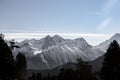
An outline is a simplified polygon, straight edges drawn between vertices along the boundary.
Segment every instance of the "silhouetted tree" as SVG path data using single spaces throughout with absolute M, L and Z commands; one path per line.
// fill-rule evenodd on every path
M 42 80 L 42 78 L 41 73 L 38 73 L 36 77 L 36 80 Z
M 15 63 L 14 59 L 12 55 L 12 53 L 10 49 L 7 44 L 7 42 L 6 44 L 2 37 L 0 37 L 0 80 L 14 80 L 15 76 L 14 78 L 15 72 Z
M 61 71 L 58 77 L 58 80 L 74 80 L 74 71 L 71 69 L 61 69 Z
M 92 72 L 92 68 L 90 64 L 89 66 L 89 63 L 85 61 L 83 61 L 80 59 L 76 60 L 78 61 L 77 66 L 77 70 L 75 71 L 75 75 L 76 75 L 74 80 L 96 80 L 96 79 L 93 73 Z
M 110 45 L 105 55 L 105 56 L 102 69 L 101 70 L 101 75 L 100 75 L 102 80 L 120 80 L 120 48 L 118 43 L 116 43 L 118 42 L 114 40 Z
M 36 80 L 36 77 L 35 73 L 33 73 L 30 80 Z
M 51 80 L 57 80 L 57 77 L 59 76 L 51 76 Z
M 27 69 L 26 71 L 27 65 L 26 58 L 24 54 L 22 53 L 18 53 L 16 57 L 16 74 L 17 80 L 26 80 L 27 78 Z

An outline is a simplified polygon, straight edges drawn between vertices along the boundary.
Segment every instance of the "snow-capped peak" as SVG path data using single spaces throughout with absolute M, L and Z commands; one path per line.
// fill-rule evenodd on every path
M 70 62 L 74 62 L 79 58 L 84 59 L 82 60 L 87 60 L 87 61 L 96 59 L 96 58 L 102 54 L 103 53 L 99 50 L 94 48 L 90 45 L 87 42 L 84 38 L 70 39 L 63 39 L 61 36 L 57 35 L 56 35 L 52 37 L 50 35 L 46 36 L 46 37 L 39 40 L 31 39 L 33 40 L 26 40 L 18 44 L 20 45 L 19 51 L 24 52 L 25 55 L 27 55 L 28 67 L 30 69 L 44 69 L 53 68 L 60 65 Z

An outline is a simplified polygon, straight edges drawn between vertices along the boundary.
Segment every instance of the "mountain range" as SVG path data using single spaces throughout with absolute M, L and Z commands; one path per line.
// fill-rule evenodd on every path
M 21 47 L 20 48 L 16 48 L 13 50 L 13 54 L 15 55 L 19 52 L 21 52 L 25 54 L 27 59 L 27 63 L 28 69 L 40 70 L 51 69 L 56 67 L 62 65 L 69 63 L 74 63 L 80 58 L 84 61 L 93 61 L 92 65 L 93 64 L 95 63 L 94 61 L 98 62 L 97 61 L 99 60 L 95 60 L 98 58 L 104 55 L 104 54 L 110 43 L 114 40 L 117 40 L 119 44 L 120 42 L 120 34 L 117 33 L 108 40 L 96 46 L 92 46 L 89 44 L 87 42 L 84 38 L 70 39 L 65 39 L 58 35 L 52 36 L 54 37 L 49 36 L 49 35 L 44 38 L 43 38 L 39 40 L 33 39 L 29 40 L 25 40 L 21 42 L 17 43 L 16 44 Z

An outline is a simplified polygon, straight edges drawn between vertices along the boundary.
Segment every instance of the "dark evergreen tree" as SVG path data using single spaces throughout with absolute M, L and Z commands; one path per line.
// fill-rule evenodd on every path
M 51 80 L 57 80 L 57 76 L 53 76 L 52 75 Z
M 15 72 L 15 63 L 14 59 L 12 55 L 12 53 L 10 49 L 6 43 L 5 42 L 3 38 L 1 36 L 0 39 L 0 80 L 14 80 L 15 76 L 14 78 Z
M 59 75 L 58 76 L 58 80 L 64 80 L 64 79 L 65 75 L 64 77 L 65 73 L 65 69 L 63 67 L 60 71 Z
M 36 80 L 36 77 L 35 73 L 33 73 L 30 80 Z
M 96 79 L 93 73 L 92 72 L 92 68 L 90 64 L 89 66 L 89 63 L 81 60 L 81 59 L 76 60 L 78 61 L 77 66 L 77 70 L 75 72 L 75 79 L 73 80 L 96 80 Z
M 44 76 L 43 80 L 47 80 L 46 76 L 45 78 Z
M 42 80 L 42 78 L 41 73 L 38 73 L 36 77 L 36 80 Z
M 61 69 L 61 71 L 58 77 L 58 80 L 74 80 L 74 71 L 71 69 Z
M 105 55 L 105 56 L 102 69 L 101 70 L 101 74 L 100 75 L 102 80 L 120 80 L 120 48 L 118 43 L 116 43 L 118 42 L 114 40 L 110 45 Z
M 16 57 L 16 74 L 17 80 L 26 80 L 27 78 L 27 69 L 26 71 L 27 67 L 27 64 L 25 55 L 22 53 L 18 53 Z

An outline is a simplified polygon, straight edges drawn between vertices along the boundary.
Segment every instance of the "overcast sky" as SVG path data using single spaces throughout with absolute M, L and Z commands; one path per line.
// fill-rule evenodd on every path
M 0 0 L 0 32 L 3 33 L 42 33 L 46 34 L 47 33 L 72 34 L 87 34 L 86 36 L 88 35 L 88 37 L 86 37 L 90 43 L 97 44 L 97 43 L 106 39 L 108 39 L 111 34 L 119 33 L 120 31 L 120 4 L 120 0 Z M 99 34 L 104 34 L 103 38 L 99 36 Z M 98 34 L 97 38 L 92 35 L 94 34 Z M 89 39 L 90 35 L 93 37 L 92 38 L 93 39 Z M 73 35 L 70 37 L 72 38 L 75 36 Z M 82 36 L 80 35 L 77 37 Z M 98 39 L 98 40 L 95 39 L 99 38 Z

